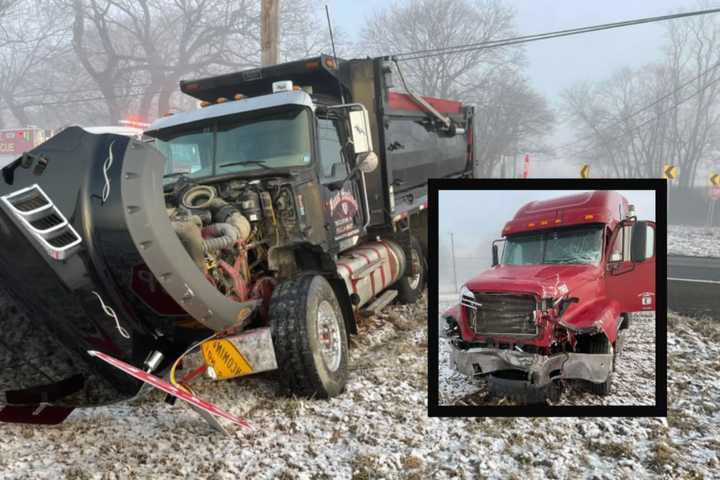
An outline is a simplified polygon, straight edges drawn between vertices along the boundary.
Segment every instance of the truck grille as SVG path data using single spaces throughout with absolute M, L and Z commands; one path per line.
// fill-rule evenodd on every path
M 59 210 L 41 188 L 36 184 L 1 197 L 3 203 L 20 222 L 23 227 L 38 241 L 51 257 L 57 260 L 63 260 L 73 253 L 81 242 L 81 238 Z
M 463 305 L 467 310 L 471 326 L 476 334 L 481 335 L 536 336 L 538 332 L 535 317 L 535 312 L 537 308 L 536 300 L 534 295 L 480 292 L 474 294 L 474 302 L 463 298 Z

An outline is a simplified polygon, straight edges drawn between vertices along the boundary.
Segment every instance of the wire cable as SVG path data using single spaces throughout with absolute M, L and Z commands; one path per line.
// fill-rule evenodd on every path
M 630 132 L 633 132 L 658 119 L 663 115 L 675 109 L 684 103 L 699 95 L 711 86 L 719 82 L 720 82 L 720 74 L 719 76 L 710 81 L 700 88 L 688 96 L 678 101 L 652 118 L 650 118 L 628 129 L 624 130 L 622 134 L 613 136 L 605 140 L 615 140 L 620 138 Z M 590 140 L 596 136 L 593 134 L 581 138 L 572 142 L 557 147 L 558 150 L 566 150 L 574 145 L 578 144 L 586 140 Z M 627 119 L 628 119 L 635 115 L 631 115 L 602 128 L 605 130 L 611 126 L 616 125 Z M 681 88 L 679 88 L 664 97 L 665 98 L 677 92 Z M 717 68 L 720 64 L 716 64 L 713 68 Z M 658 104 L 657 100 L 654 104 Z
M 695 16 L 719 13 L 720 8 L 715 8 L 667 15 L 642 18 L 575 28 L 537 34 L 533 34 L 496 40 L 464 44 L 448 47 L 434 48 L 397 53 L 393 55 L 402 61 L 419 59 L 448 54 L 463 53 L 475 50 L 494 48 L 550 39 L 624 27 L 657 22 L 666 21 Z

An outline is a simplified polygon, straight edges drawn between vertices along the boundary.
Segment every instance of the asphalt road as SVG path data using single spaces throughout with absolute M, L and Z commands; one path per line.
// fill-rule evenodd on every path
M 714 257 L 699 257 L 672 255 L 668 255 L 668 306 L 671 310 L 683 313 L 702 314 L 708 314 L 720 311 L 720 258 Z

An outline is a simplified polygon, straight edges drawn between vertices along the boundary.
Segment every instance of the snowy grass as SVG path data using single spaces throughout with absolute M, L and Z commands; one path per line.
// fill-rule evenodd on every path
M 253 430 L 231 428 L 234 436 L 227 438 L 212 431 L 195 413 L 180 405 L 166 405 L 158 393 L 134 402 L 74 412 L 65 423 L 53 428 L 0 424 L 0 479 L 97 479 L 198 478 L 360 479 L 491 478 L 539 479 L 548 478 L 712 478 L 719 467 L 717 433 L 720 386 L 716 379 L 720 364 L 720 323 L 671 316 L 670 341 L 670 417 L 633 419 L 519 418 L 444 419 L 427 417 L 427 340 L 426 305 L 424 301 L 412 307 L 391 307 L 389 314 L 365 320 L 351 350 L 351 375 L 346 394 L 330 400 L 289 399 L 278 394 L 273 374 L 218 383 L 204 380 L 197 385 L 198 394 L 251 421 Z
M 677 225 L 668 225 L 667 252 L 674 255 L 699 256 L 720 257 L 720 228 L 716 227 L 711 228 Z

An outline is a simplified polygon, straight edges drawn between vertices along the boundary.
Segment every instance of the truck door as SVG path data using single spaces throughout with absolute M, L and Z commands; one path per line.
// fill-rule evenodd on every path
M 656 257 L 655 252 L 655 223 L 648 222 L 646 242 L 646 260 L 639 262 L 631 261 L 630 251 L 632 226 L 619 227 L 611 239 L 608 251 L 605 275 L 607 293 L 610 298 L 618 300 L 622 312 L 631 312 L 655 310 L 656 305 L 655 284 L 656 277 L 655 272 Z
M 351 179 L 344 184 L 341 189 L 334 189 L 328 188 L 328 184 L 341 181 L 347 177 L 349 170 L 345 155 L 346 150 L 341 142 L 340 127 L 340 121 L 320 118 L 318 122 L 318 139 L 320 158 L 320 181 L 323 186 L 323 200 L 325 204 L 325 213 L 327 221 L 331 226 L 330 230 L 332 239 L 338 246 L 340 251 L 349 248 L 356 244 L 363 225 L 363 215 L 360 190 L 357 179 Z

